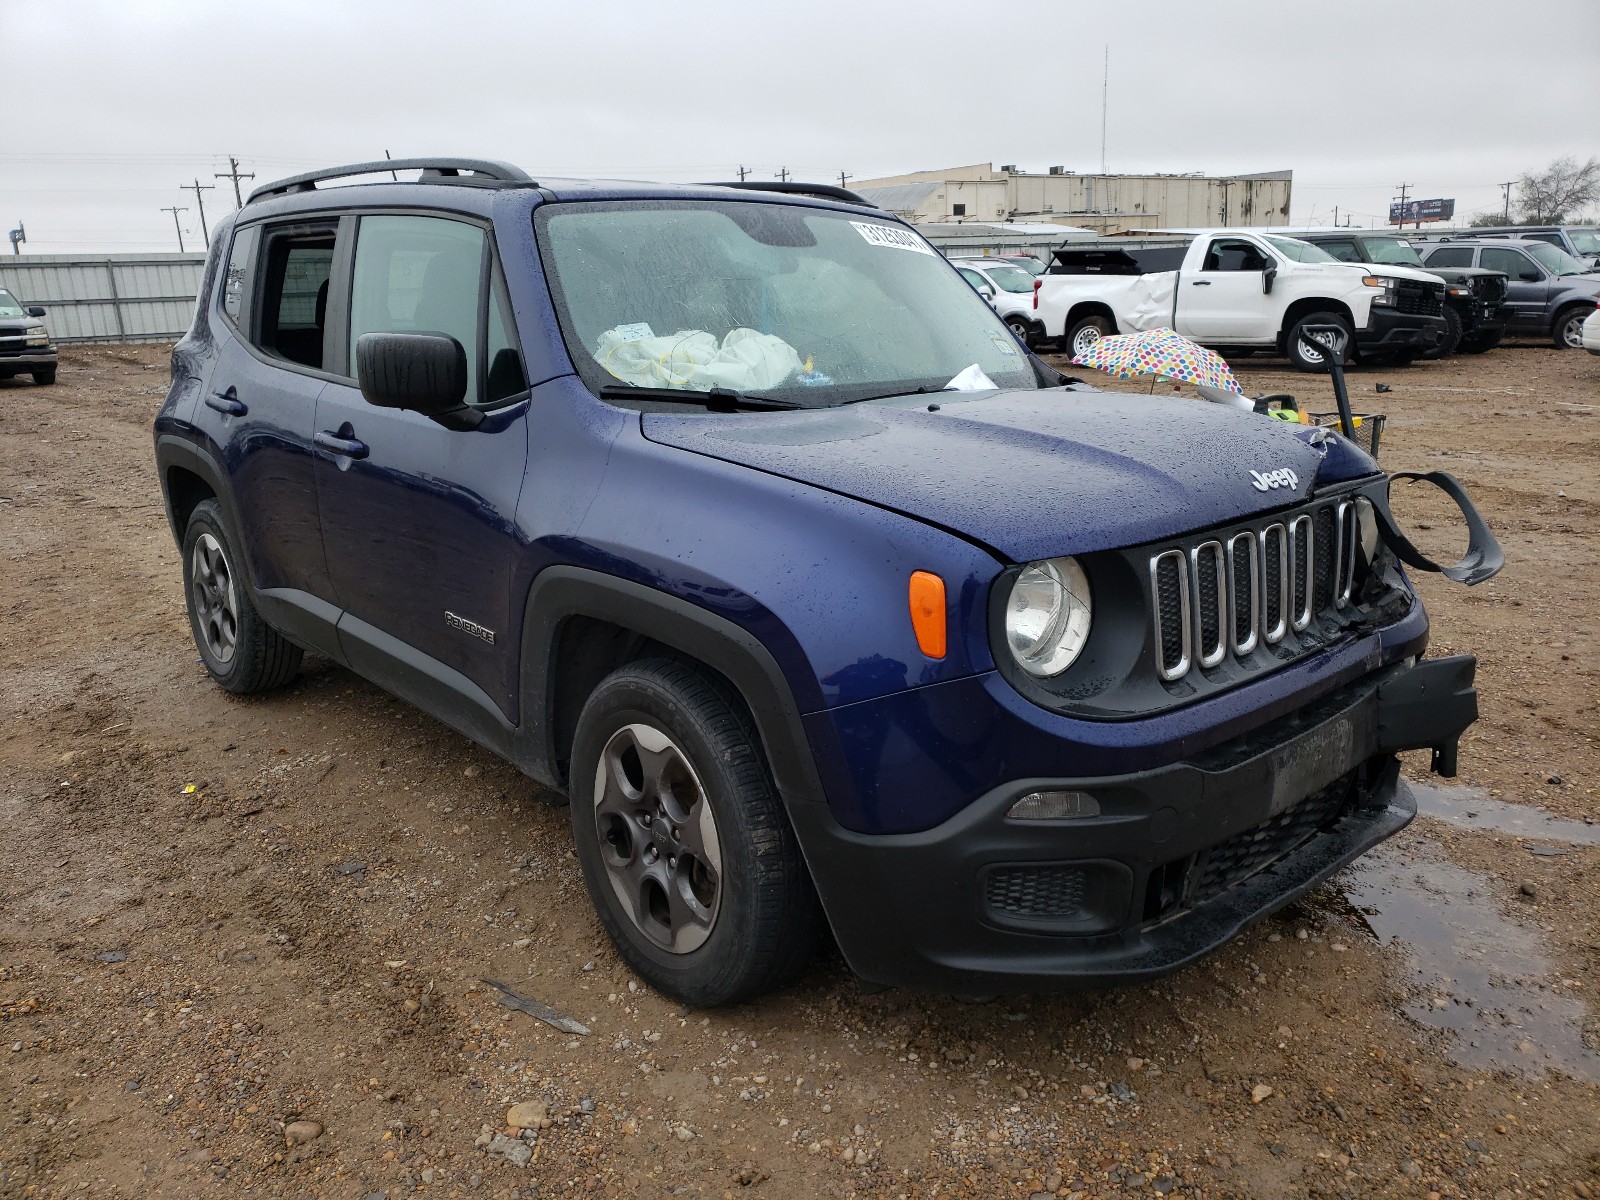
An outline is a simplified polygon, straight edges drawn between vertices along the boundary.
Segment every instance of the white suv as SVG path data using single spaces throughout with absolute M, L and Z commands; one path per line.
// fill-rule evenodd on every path
M 1001 317 L 1030 348 L 1043 337 L 1044 327 L 1035 309 L 1034 298 L 1036 277 L 1024 268 L 1012 262 L 990 258 L 959 258 L 951 260 L 969 284 L 985 296 Z

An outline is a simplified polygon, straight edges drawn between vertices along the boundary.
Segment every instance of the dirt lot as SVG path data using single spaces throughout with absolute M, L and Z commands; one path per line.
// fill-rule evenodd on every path
M 0 385 L 0 1196 L 1016 1196 L 1600 1196 L 1600 825 L 1600 655 L 1595 634 L 1600 584 L 1600 358 L 1529 346 L 1352 377 L 1358 406 L 1387 412 L 1386 465 L 1448 468 L 1466 481 L 1504 540 L 1508 567 L 1472 592 L 1424 578 L 1438 650 L 1478 653 L 1484 716 L 1461 749 L 1464 793 L 1428 793 L 1429 815 L 1359 866 L 1199 966 L 1155 985 L 1102 994 L 965 1003 L 939 996 L 862 992 L 835 957 L 790 991 L 735 1010 L 686 1013 L 632 982 L 590 916 L 562 811 L 503 763 L 344 671 L 316 661 L 283 693 L 241 702 L 210 685 L 188 640 L 177 557 L 157 500 L 148 427 L 166 385 L 165 347 L 69 350 L 54 389 Z M 499 1005 L 490 978 L 580 1018 L 594 1033 L 572 1037 Z M 1237 364 L 1248 390 L 1326 391 L 1326 383 L 1254 358 Z M 533 1133 L 507 1137 L 507 1106 L 530 1100 L 549 1106 Z M 1446 529 L 1436 508 L 1415 520 Z

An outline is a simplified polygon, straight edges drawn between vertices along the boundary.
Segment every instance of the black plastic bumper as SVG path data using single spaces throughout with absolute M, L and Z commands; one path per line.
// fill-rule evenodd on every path
M 1419 352 L 1429 349 L 1444 338 L 1446 325 L 1443 316 L 1401 313 L 1389 307 L 1373 306 L 1367 327 L 1356 331 L 1354 336 L 1358 351 L 1363 354 L 1401 352 L 1412 350 Z
M 55 346 L 24 350 L 16 353 L 0 354 L 0 377 L 6 377 L 17 374 L 26 374 L 37 368 L 46 368 L 56 366 L 58 362 L 58 353 Z
M 1295 898 L 1409 823 L 1417 809 L 1393 752 L 1435 747 L 1435 769 L 1453 769 L 1455 741 L 1476 716 L 1473 658 L 1459 657 L 1388 668 L 1228 745 L 1162 768 L 1113 778 L 1015 780 L 989 792 L 949 821 L 926 832 L 898 835 L 861 835 L 836 825 L 821 804 L 790 810 L 843 954 L 858 976 L 883 984 L 982 993 L 1106 985 L 1156 978 L 1197 959 Z M 1059 821 L 1018 821 L 1007 814 L 1020 796 L 1045 790 L 1085 791 L 1099 803 L 1099 817 Z

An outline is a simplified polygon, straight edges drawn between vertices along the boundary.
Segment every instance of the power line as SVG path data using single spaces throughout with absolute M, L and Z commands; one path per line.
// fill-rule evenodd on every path
M 209 234 L 203 206 L 203 198 L 200 193 L 204 190 L 215 190 L 215 185 L 200 185 L 196 177 L 192 185 L 183 185 L 179 190 L 192 190 L 196 195 L 203 241 L 209 242 Z
M 241 179 L 255 179 L 255 173 L 240 174 L 238 170 L 238 159 L 229 155 L 230 173 L 216 173 L 216 178 L 228 178 L 232 180 L 236 196 L 236 205 L 242 209 L 243 203 L 239 184 Z
M 161 208 L 161 211 L 172 212 L 181 254 L 185 252 L 181 225 L 179 222 L 178 213 L 183 211 L 187 211 L 187 206 L 172 206 Z

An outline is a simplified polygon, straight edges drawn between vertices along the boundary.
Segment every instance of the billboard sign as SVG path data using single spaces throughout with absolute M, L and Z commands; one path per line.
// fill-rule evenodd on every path
M 1403 204 L 1396 202 L 1390 205 L 1388 223 L 1392 225 L 1445 221 L 1453 218 L 1455 209 L 1455 199 L 1442 199 L 1412 200 Z

